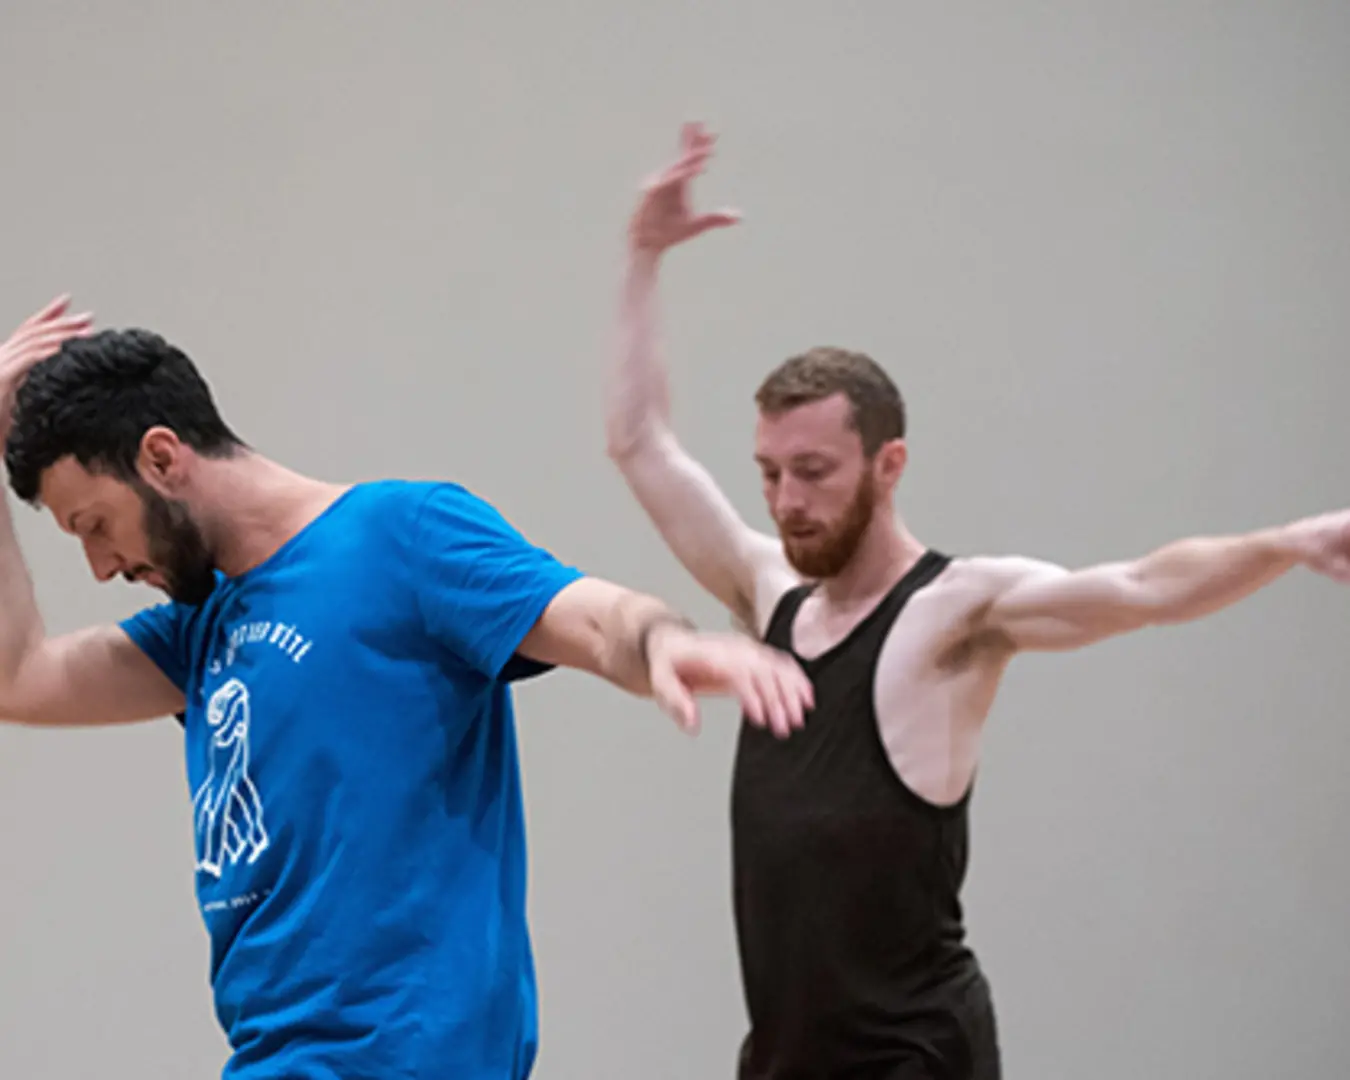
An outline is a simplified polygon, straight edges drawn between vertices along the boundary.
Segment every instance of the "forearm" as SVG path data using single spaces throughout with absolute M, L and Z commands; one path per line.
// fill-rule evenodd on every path
M 1234 536 L 1188 538 L 1164 546 L 1134 563 L 1130 571 L 1135 590 L 1154 623 L 1182 622 L 1202 617 L 1238 602 L 1283 575 L 1300 562 L 1285 528 L 1275 528 Z
M 524 656 L 547 664 L 581 670 L 601 677 L 638 696 L 649 696 L 652 690 L 648 673 L 647 646 L 662 629 L 689 623 L 660 600 L 599 578 L 585 577 L 566 587 L 552 602 L 517 650 Z
M 627 592 L 616 599 L 601 622 L 598 674 L 619 687 L 638 696 L 649 696 L 652 691 L 649 675 L 649 648 L 657 636 L 671 630 L 692 629 L 692 623 L 659 599 L 638 592 Z
M 1238 535 L 1195 537 L 1169 543 L 1135 560 L 1112 562 L 1070 571 L 1051 565 L 1016 558 L 986 565 L 997 597 L 981 616 L 984 629 L 993 632 L 1014 649 L 1059 650 L 1077 648 L 1109 637 L 1153 626 L 1177 624 L 1198 619 L 1237 603 L 1306 560 L 1295 525 Z
M 749 529 L 709 473 L 679 443 L 671 429 L 667 373 L 657 350 L 655 322 L 657 255 L 634 246 L 625 271 L 619 327 L 619 348 L 608 386 L 607 417 L 608 452 L 631 491 L 675 556 L 703 587 L 746 622 L 753 622 L 754 561 L 779 557 L 779 547 Z
M 669 429 L 670 403 L 667 373 L 658 353 L 657 334 L 657 290 L 659 255 L 636 247 L 630 251 L 623 278 L 617 332 L 616 355 L 607 385 L 606 422 L 608 453 L 617 461 L 631 453 L 654 435 Z
M 42 642 L 45 632 L 36 601 L 34 587 L 14 530 L 9 499 L 0 493 L 0 715 L 4 712 L 24 661 Z

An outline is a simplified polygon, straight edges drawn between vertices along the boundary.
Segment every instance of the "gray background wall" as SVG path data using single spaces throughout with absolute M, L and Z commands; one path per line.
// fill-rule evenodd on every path
M 329 478 L 443 474 L 471 484 L 563 557 L 676 600 L 705 622 L 725 620 L 675 567 L 603 458 L 600 399 L 625 219 L 638 181 L 672 153 L 679 121 L 698 116 L 723 133 L 721 155 L 699 199 L 742 206 L 747 223 L 674 256 L 666 292 L 680 431 L 756 523 L 766 523 L 749 458 L 753 384 L 780 357 L 816 342 L 867 348 L 893 371 L 912 404 L 912 463 L 900 504 L 921 538 L 952 551 L 1019 551 L 1075 564 L 1135 553 L 1184 533 L 1249 528 L 1344 504 L 1350 256 L 1350 8 L 1338 3 L 739 3 L 83 5 L 7 0 L 0 15 L 0 320 L 7 327 L 61 289 L 113 324 L 157 327 L 201 361 L 232 421 L 265 452 Z M 975 814 L 969 924 L 996 987 L 1011 1080 L 1330 1076 L 1346 1072 L 1350 874 L 1340 832 L 1345 812 L 1348 595 L 1303 572 L 1209 622 L 1017 663 L 993 718 Z M 728 1077 L 743 1022 L 730 923 L 726 802 L 735 715 L 713 706 L 701 741 L 687 742 L 645 704 L 566 672 L 519 694 L 533 852 L 533 910 L 543 1001 L 541 1079 Z M 100 733 L 0 730 L 0 1077 L 209 1077 L 224 1060 L 205 985 L 206 946 L 191 896 L 190 821 L 176 724 Z M 20 510 L 21 533 L 53 632 L 120 615 L 156 596 L 119 585 L 95 589 L 77 549 L 43 517 Z

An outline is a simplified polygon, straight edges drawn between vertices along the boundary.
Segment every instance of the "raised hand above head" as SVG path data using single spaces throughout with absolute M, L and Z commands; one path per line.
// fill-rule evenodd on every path
M 738 211 L 727 209 L 698 213 L 691 206 L 690 187 L 694 178 L 702 173 L 713 152 L 715 137 L 700 124 L 690 123 L 683 126 L 681 137 L 681 155 L 674 163 L 652 175 L 644 185 L 639 203 L 630 221 L 629 234 L 632 246 L 643 253 L 656 254 L 712 229 L 728 227 L 741 219 Z
M 26 374 L 33 366 L 57 352 L 66 340 L 89 333 L 93 325 L 93 314 L 88 312 L 69 314 L 70 297 L 62 295 L 23 321 L 0 347 L 0 439 L 9 431 L 14 393 Z

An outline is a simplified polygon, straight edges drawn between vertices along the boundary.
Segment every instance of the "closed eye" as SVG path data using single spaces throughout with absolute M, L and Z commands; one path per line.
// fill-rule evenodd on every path
M 805 482 L 816 482 L 829 476 L 835 469 L 834 463 L 813 458 L 794 463 L 793 470 L 794 475 Z
M 774 483 L 779 479 L 780 473 L 780 469 L 775 465 L 773 465 L 764 459 L 757 456 L 756 463 L 760 469 L 763 481 L 767 483 Z

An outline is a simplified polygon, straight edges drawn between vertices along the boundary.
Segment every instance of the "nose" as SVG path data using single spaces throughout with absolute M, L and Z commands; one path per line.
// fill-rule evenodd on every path
M 774 505 L 776 516 L 784 517 L 801 511 L 805 504 L 804 494 L 799 483 L 789 476 L 780 479 L 776 487 Z
M 86 558 L 97 581 L 105 583 L 117 575 L 121 569 L 121 560 L 113 553 L 105 549 L 100 549 L 86 542 L 85 549 Z

